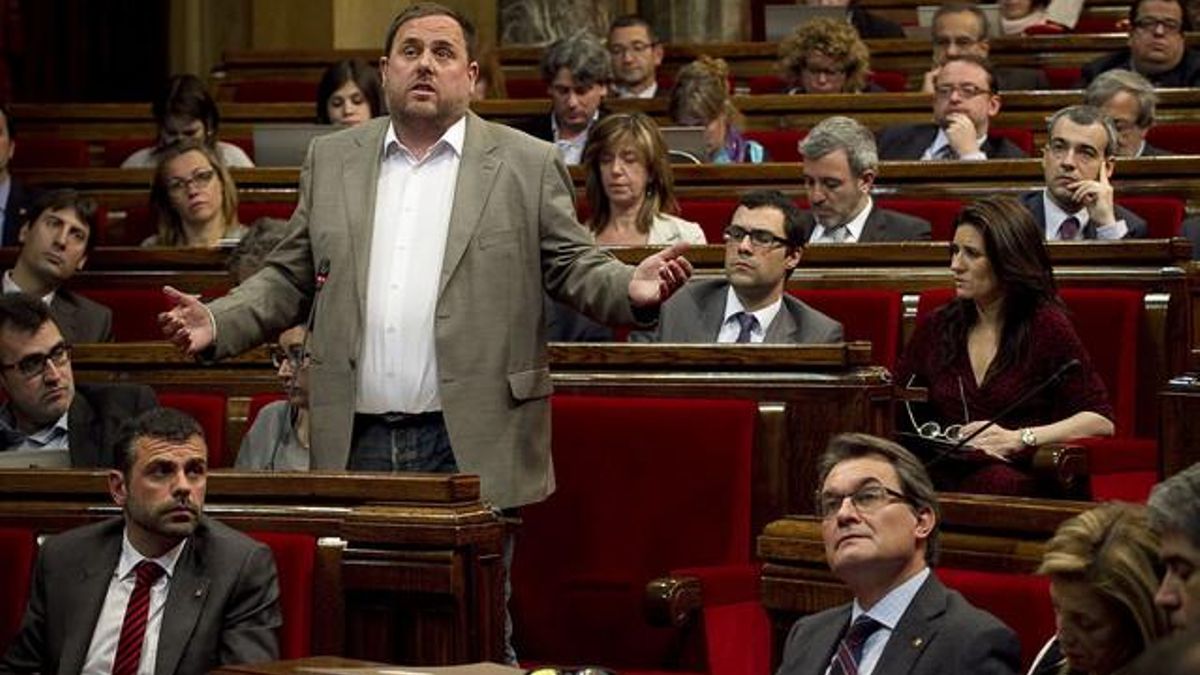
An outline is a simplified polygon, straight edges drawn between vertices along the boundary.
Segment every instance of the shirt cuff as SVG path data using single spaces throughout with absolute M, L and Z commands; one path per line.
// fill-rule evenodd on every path
M 959 157 L 960 160 L 984 160 L 988 159 L 985 153 L 981 150 L 972 153 L 964 154 Z
M 1096 226 L 1096 235 L 1098 240 L 1119 240 L 1125 238 L 1128 233 L 1128 228 L 1125 219 L 1120 219 L 1111 225 L 1105 226 Z

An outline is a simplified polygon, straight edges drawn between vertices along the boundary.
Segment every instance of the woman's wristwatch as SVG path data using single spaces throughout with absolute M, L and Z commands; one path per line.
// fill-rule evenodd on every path
M 1032 428 L 1027 427 L 1020 430 L 1020 439 L 1023 445 L 1029 448 L 1035 447 L 1039 444 L 1037 438 Z

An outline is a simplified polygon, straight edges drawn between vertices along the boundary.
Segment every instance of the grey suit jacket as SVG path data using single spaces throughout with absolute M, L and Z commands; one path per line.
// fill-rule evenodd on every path
M 874 670 L 874 675 L 1006 675 L 1017 673 L 1020 663 L 1019 643 L 1013 631 L 989 614 L 972 606 L 957 592 L 946 588 L 932 573 L 918 591 L 888 640 Z M 852 605 L 846 604 L 798 620 L 791 630 L 784 647 L 782 663 L 775 675 L 823 675 L 849 623 Z
M 723 279 L 692 280 L 663 305 L 658 326 L 653 332 L 635 332 L 630 335 L 630 342 L 686 343 L 716 343 L 723 319 L 729 283 Z M 781 309 L 765 332 L 764 342 L 776 344 L 809 344 L 841 342 L 843 338 L 842 325 L 785 292 Z
M 576 221 L 572 182 L 553 145 L 468 113 L 463 151 L 450 218 L 434 324 L 440 399 L 458 468 L 482 476 L 482 496 L 503 509 L 543 500 L 554 488 L 550 449 L 550 376 L 546 350 L 543 290 L 605 324 L 622 324 L 636 321 L 627 295 L 633 269 L 596 247 L 591 234 Z M 316 262 L 328 258 L 331 270 L 317 305 L 315 327 L 310 343 L 313 355 L 312 381 L 319 383 L 310 394 L 313 469 L 345 469 L 349 457 L 365 307 L 376 190 L 385 133 L 390 120 L 384 117 L 314 140 L 302 170 L 299 202 L 290 224 L 292 233 L 273 251 L 263 270 L 211 305 L 217 327 L 216 358 L 239 353 L 264 342 L 273 332 L 303 321 L 313 294 Z
M 281 624 L 276 567 L 269 548 L 213 520 L 203 518 L 179 557 L 170 584 L 159 637 L 154 675 L 201 675 L 220 665 L 269 661 L 278 658 L 277 630 Z M 42 547 L 35 568 L 29 603 L 18 635 L 0 662 L 0 673 L 78 674 L 83 666 L 113 572 L 119 559 L 125 519 L 116 518 L 70 530 L 47 540 Z
M 1144 238 L 1148 236 L 1148 224 L 1144 219 L 1120 205 L 1114 204 L 1114 211 L 1117 218 L 1125 221 L 1127 226 L 1127 232 L 1124 238 Z M 1043 191 L 1034 191 L 1022 195 L 1020 201 L 1031 213 L 1040 228 L 1045 232 L 1046 222 L 1045 209 L 1042 197 Z M 1083 239 L 1097 239 L 1096 226 L 1090 222 L 1083 229 Z
M 931 239 L 931 224 L 926 220 L 913 216 L 873 206 L 864 226 L 859 243 L 911 241 L 922 240 L 927 241 Z M 802 214 L 802 221 L 810 232 L 815 230 L 815 221 L 810 210 Z
M 938 127 L 932 123 L 918 124 L 893 126 L 882 129 L 877 136 L 879 158 L 883 160 L 918 160 L 937 137 Z M 1007 139 L 989 135 L 984 144 L 982 149 L 988 159 L 1022 158 L 1026 157 L 1025 153 Z
M 50 313 L 66 339 L 73 344 L 109 342 L 113 342 L 112 323 L 112 313 L 109 308 L 70 291 L 59 288 L 50 306 Z
M 157 400 L 153 390 L 144 385 L 122 384 L 98 384 L 78 383 L 68 414 L 68 430 L 71 465 L 76 468 L 112 468 L 116 466 L 114 449 L 121 427 L 125 422 L 143 412 L 157 407 Z

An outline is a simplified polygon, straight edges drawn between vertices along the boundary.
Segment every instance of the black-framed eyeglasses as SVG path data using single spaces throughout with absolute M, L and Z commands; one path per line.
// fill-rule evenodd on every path
M 166 182 L 166 188 L 169 194 L 182 194 L 187 192 L 194 185 L 198 188 L 204 188 L 208 186 L 214 178 L 216 173 L 214 169 L 206 169 L 195 172 L 189 179 L 177 178 L 171 179 Z
M 47 353 L 37 353 L 28 355 L 14 363 L 0 363 L 0 370 L 15 369 L 23 377 L 30 379 L 41 376 L 45 371 L 48 363 L 52 363 L 56 367 L 60 368 L 66 366 L 69 362 L 72 346 L 64 341 L 60 341 Z
M 824 519 L 831 518 L 839 512 L 845 500 L 849 498 L 853 507 L 861 514 L 865 514 L 875 512 L 888 504 L 900 501 L 912 504 L 909 497 L 900 492 L 879 484 L 872 483 L 863 486 L 851 493 L 846 494 L 818 491 L 814 501 L 817 515 Z
M 648 42 L 635 41 L 628 45 L 614 44 L 608 46 L 608 51 L 613 57 L 620 58 L 624 57 L 627 53 L 631 52 L 639 55 L 653 48 L 657 43 L 653 42 L 647 43 Z
M 952 424 L 943 429 L 937 422 L 931 421 L 919 425 L 912 410 L 911 401 L 905 399 L 905 407 L 914 431 L 922 438 L 943 440 L 956 443 L 962 436 L 963 424 Z M 965 397 L 965 390 L 961 377 L 958 377 L 958 383 L 963 410 L 964 424 L 970 421 L 969 411 Z M 906 385 L 906 389 L 911 389 L 916 377 L 914 373 Z
M 973 84 L 968 83 L 963 85 L 945 84 L 938 85 L 933 89 L 937 97 L 943 99 L 948 99 L 957 91 L 963 100 L 969 100 L 981 95 L 992 93 L 990 89 L 979 87 Z
M 730 225 L 722 232 L 725 243 L 739 243 L 749 236 L 752 246 L 759 248 L 772 248 L 789 244 L 788 240 L 778 236 L 768 230 L 760 229 L 749 229 L 736 225 Z
M 1164 34 L 1170 35 L 1178 33 L 1182 30 L 1182 22 L 1172 19 L 1167 19 L 1152 17 L 1141 17 L 1134 20 L 1133 25 L 1136 30 L 1147 33 L 1155 33 L 1160 27 Z
M 273 365 L 277 369 L 281 367 L 286 362 L 290 364 L 292 368 L 296 368 L 301 364 L 305 357 L 302 344 L 298 344 L 289 346 L 286 350 L 274 345 L 270 351 Z

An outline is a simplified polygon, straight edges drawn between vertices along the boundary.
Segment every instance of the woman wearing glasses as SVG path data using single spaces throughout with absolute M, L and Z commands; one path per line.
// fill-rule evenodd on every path
M 865 91 L 882 91 L 868 83 L 869 65 L 869 50 L 853 27 L 846 22 L 825 18 L 815 18 L 797 27 L 794 33 L 779 44 L 779 67 L 787 81 L 789 94 L 818 94 L 857 93 Z
M 950 250 L 955 298 L 919 324 L 896 371 L 898 384 L 928 388 L 928 403 L 923 407 L 924 423 L 914 414 L 911 422 L 921 436 L 954 442 L 979 432 L 967 443 L 972 453 L 939 456 L 929 464 L 940 489 L 1003 494 L 1034 494 L 1036 486 L 1028 467 L 1035 446 L 1079 437 L 1113 435 L 1112 412 L 1105 390 L 1059 299 L 1042 233 L 1027 210 L 1011 197 L 989 197 L 967 205 L 959 216 Z M 1063 375 L 985 429 L 986 424 L 1066 366 Z
M 163 148 L 150 194 L 151 207 L 157 224 L 157 233 L 142 241 L 143 247 L 210 247 L 238 241 L 247 231 L 238 221 L 237 208 L 238 200 L 237 189 L 230 174 L 212 149 L 197 141 L 185 141 Z
M 609 114 L 598 121 L 589 135 L 582 159 L 586 174 L 586 192 L 591 211 L 586 223 L 600 245 L 621 246 L 669 245 L 681 241 L 696 244 L 706 244 L 704 233 L 697 224 L 671 215 L 678 207 L 673 192 L 673 174 L 667 160 L 667 148 L 655 122 L 642 112 Z
M 283 332 L 272 350 L 272 358 L 280 381 L 287 395 L 286 399 L 270 403 L 262 408 L 244 437 L 235 464 L 235 468 L 254 470 L 308 470 L 310 466 L 309 439 L 308 360 L 304 352 L 305 326 L 296 326 Z

